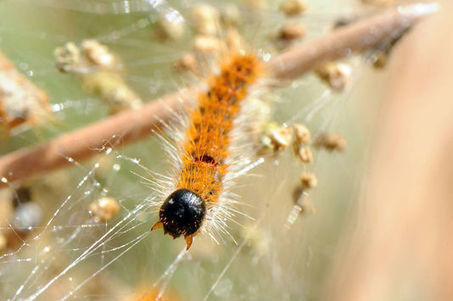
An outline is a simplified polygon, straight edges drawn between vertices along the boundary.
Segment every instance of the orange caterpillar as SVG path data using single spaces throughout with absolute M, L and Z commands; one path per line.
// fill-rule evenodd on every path
M 191 246 L 193 237 L 198 234 L 202 225 L 206 218 L 207 210 L 218 203 L 221 195 L 224 191 L 224 180 L 232 165 L 228 159 L 231 154 L 232 137 L 231 133 L 234 128 L 243 103 L 249 92 L 250 85 L 254 84 L 262 71 L 261 61 L 253 54 L 237 54 L 231 56 L 221 67 L 220 74 L 211 77 L 208 81 L 208 91 L 198 94 L 198 106 L 191 114 L 184 141 L 179 152 L 179 157 L 182 164 L 177 176 L 176 190 L 167 197 L 160 209 L 159 214 L 160 220 L 153 226 L 152 230 L 163 227 L 164 233 L 168 233 L 175 238 L 183 234 L 186 241 L 187 249 Z

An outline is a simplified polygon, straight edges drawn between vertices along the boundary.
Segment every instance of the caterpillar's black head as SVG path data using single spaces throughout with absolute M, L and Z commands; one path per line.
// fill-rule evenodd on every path
M 160 221 L 153 226 L 152 230 L 163 227 L 165 233 L 167 233 L 176 238 L 183 234 L 186 239 L 187 245 L 187 249 L 189 248 L 192 240 L 192 236 L 200 229 L 206 213 L 206 208 L 204 200 L 196 193 L 186 189 L 178 189 L 168 196 L 161 207 L 159 213 Z

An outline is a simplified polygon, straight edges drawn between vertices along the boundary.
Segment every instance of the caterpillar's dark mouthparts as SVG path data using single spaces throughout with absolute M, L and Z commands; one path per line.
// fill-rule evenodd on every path
M 206 213 L 206 206 L 204 200 L 196 193 L 186 189 L 178 189 L 168 196 L 161 207 L 159 213 L 160 221 L 153 226 L 151 230 L 154 230 L 163 226 L 164 234 L 168 233 L 175 238 L 184 235 L 187 245 L 187 249 L 189 249 L 192 242 L 193 235 L 200 229 Z

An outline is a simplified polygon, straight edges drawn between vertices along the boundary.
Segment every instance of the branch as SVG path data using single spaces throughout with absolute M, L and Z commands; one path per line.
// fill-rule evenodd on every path
M 0 158 L 0 185 L 45 173 L 72 164 L 68 158 L 78 161 L 83 161 L 96 154 L 108 143 L 114 140 L 113 146 L 127 144 L 143 138 L 151 134 L 162 126 L 162 121 L 169 120 L 174 111 L 182 107 L 188 93 L 193 93 L 197 88 L 190 88 L 185 91 L 184 96 L 180 92 L 169 95 L 148 103 L 140 110 L 127 111 L 63 135 L 40 145 L 15 151 Z M 390 37 L 392 32 L 402 30 L 414 24 L 418 19 L 436 12 L 438 8 L 436 4 L 414 4 L 395 8 L 336 30 L 316 40 L 296 46 L 271 60 L 267 67 L 277 80 L 293 79 L 311 70 L 324 62 L 335 60 L 346 56 L 353 52 L 357 52 L 376 45 L 385 39 Z

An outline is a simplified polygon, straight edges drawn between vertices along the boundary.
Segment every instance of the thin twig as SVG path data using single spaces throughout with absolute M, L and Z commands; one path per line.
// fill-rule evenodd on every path
M 273 71 L 275 76 L 280 79 L 293 79 L 315 68 L 325 62 L 332 61 L 347 56 L 352 52 L 358 52 L 374 46 L 387 38 L 392 37 L 392 33 L 397 32 L 401 32 L 414 24 L 416 21 L 425 16 L 434 13 L 438 10 L 438 5 L 434 3 L 429 4 L 416 4 L 394 8 L 377 15 L 352 24 L 336 30 L 320 38 L 296 48 L 290 50 L 282 54 L 270 62 L 270 66 Z
M 72 132 L 60 136 L 44 144 L 16 151 L 0 158 L 0 187 L 8 182 L 12 182 L 54 170 L 61 167 L 71 165 L 72 160 L 82 161 L 96 154 L 107 145 L 116 146 L 133 142 L 143 138 L 151 134 L 162 126 L 162 122 L 172 117 L 172 110 L 178 110 L 187 98 L 187 95 L 193 92 L 196 88 L 189 88 L 184 95 L 180 92 L 169 95 L 147 104 L 142 109 L 124 112 Z M 373 17 L 362 20 L 333 32 L 316 40 L 296 46 L 268 62 L 268 68 L 277 80 L 293 79 L 311 70 L 324 62 L 334 60 L 376 45 L 390 36 L 392 32 L 404 29 L 413 24 L 420 18 L 433 13 L 437 11 L 437 4 L 414 4 L 388 10 Z

